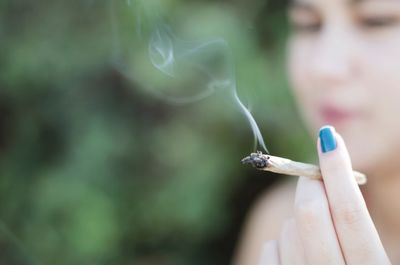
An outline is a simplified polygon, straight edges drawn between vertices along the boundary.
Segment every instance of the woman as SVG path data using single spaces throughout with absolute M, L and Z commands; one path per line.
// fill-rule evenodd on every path
M 297 0 L 290 3 L 289 14 L 292 30 L 288 43 L 288 67 L 293 89 L 305 122 L 316 137 L 320 164 L 324 182 L 299 178 L 297 185 L 285 184 L 260 198 L 249 217 L 236 260 L 237 264 L 249 265 L 254 264 L 346 264 L 350 265 L 369 264 L 400 264 L 400 120 L 397 116 L 400 110 L 400 0 Z M 352 166 L 368 175 L 368 184 L 360 189 L 352 177 Z M 335 127 L 322 127 L 328 123 Z M 318 138 L 316 133 L 321 127 Z

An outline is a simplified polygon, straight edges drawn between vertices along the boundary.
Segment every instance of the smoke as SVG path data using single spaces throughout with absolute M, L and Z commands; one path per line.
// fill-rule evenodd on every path
M 163 24 L 158 26 L 152 33 L 149 41 L 148 54 L 152 65 L 167 76 L 174 80 L 173 86 L 169 86 L 164 83 L 169 92 L 173 92 L 175 96 L 168 96 L 165 94 L 170 102 L 177 104 L 185 104 L 198 101 L 208 97 L 218 90 L 223 90 L 232 86 L 229 70 L 229 62 L 225 61 L 230 57 L 226 56 L 227 44 L 223 39 L 214 39 L 206 41 L 184 41 L 176 37 L 169 26 Z M 183 86 L 182 84 L 188 84 Z
M 153 72 L 151 79 L 157 89 L 153 89 L 153 93 L 157 96 L 173 104 L 186 104 L 198 101 L 209 97 L 217 92 L 222 92 L 230 98 L 247 119 L 252 130 L 254 138 L 254 150 L 259 146 L 268 153 L 267 149 L 260 130 L 254 118 L 248 108 L 247 109 L 238 96 L 235 69 L 232 55 L 227 41 L 222 38 L 214 38 L 207 40 L 184 40 L 178 37 L 170 25 L 157 12 L 160 1 L 140 0 L 133 1 L 128 0 L 127 4 L 132 6 L 133 4 L 136 11 L 136 31 L 140 40 L 147 46 L 147 54 L 152 66 L 158 73 Z

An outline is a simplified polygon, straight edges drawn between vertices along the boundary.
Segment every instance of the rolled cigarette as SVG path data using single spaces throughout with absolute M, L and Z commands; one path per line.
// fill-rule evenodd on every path
M 240 161 L 244 164 L 250 164 L 254 167 L 260 170 L 273 172 L 287 175 L 300 176 L 308 177 L 308 178 L 321 180 L 322 178 L 321 172 L 319 167 L 315 165 L 293 161 L 285 158 L 263 154 L 263 153 L 259 151 L 256 153 L 252 153 Z M 367 178 L 365 174 L 355 171 L 353 171 L 356 181 L 359 185 L 363 185 L 367 182 Z

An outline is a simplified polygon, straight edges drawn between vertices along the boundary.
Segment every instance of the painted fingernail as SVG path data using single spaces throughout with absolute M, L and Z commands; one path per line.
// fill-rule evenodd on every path
M 334 134 L 335 129 L 331 126 L 325 126 L 321 128 L 319 134 L 320 139 L 321 147 L 322 152 L 325 153 L 335 150 L 337 146 L 336 140 Z

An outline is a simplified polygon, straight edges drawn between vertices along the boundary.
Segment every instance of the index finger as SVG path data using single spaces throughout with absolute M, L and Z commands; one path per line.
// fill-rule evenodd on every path
M 320 136 L 318 140 L 318 150 L 321 170 L 327 195 L 331 213 L 336 232 L 340 243 L 345 260 L 347 265 L 370 264 L 390 264 L 376 229 L 370 216 L 366 205 L 359 188 L 354 178 L 350 158 L 347 149 L 341 136 L 331 126 L 327 126 L 320 129 Z

